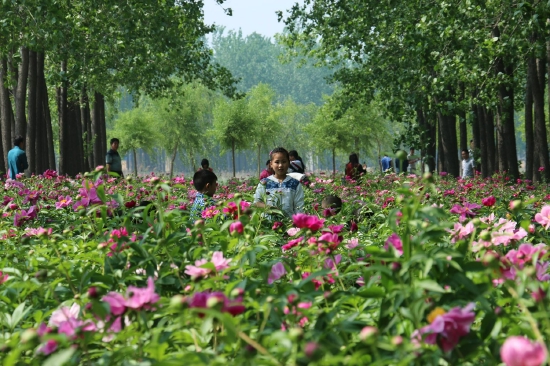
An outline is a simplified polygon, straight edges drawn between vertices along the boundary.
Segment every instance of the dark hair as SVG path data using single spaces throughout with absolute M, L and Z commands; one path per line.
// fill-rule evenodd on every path
M 328 208 L 332 208 L 333 209 L 337 212 L 339 212 L 342 206 L 342 200 L 337 196 L 333 195 L 329 195 L 324 198 L 322 202 L 322 205 L 328 206 Z
M 269 158 L 266 163 L 266 164 L 268 167 L 271 161 Z
M 294 157 L 299 158 L 299 155 L 297 151 L 295 150 L 290 150 L 289 153 L 290 156 L 296 156 Z
M 116 142 L 117 143 L 119 143 L 120 142 L 118 138 L 112 138 L 110 141 L 110 145 L 111 145 Z
M 359 162 L 358 155 L 355 153 L 353 153 L 349 155 L 349 163 L 356 164 L 360 163 Z
M 21 136 L 18 136 L 14 138 L 14 146 L 18 146 L 23 142 L 25 141 L 25 138 Z
M 288 151 L 282 147 L 278 147 L 274 149 L 273 149 L 270 154 L 270 162 L 273 158 L 273 155 L 277 153 L 280 153 L 286 155 L 287 158 L 290 162 L 290 155 Z
M 296 158 L 296 160 L 300 161 L 302 164 L 302 172 L 305 172 L 305 167 L 306 169 L 305 163 L 304 163 L 302 158 L 301 158 L 296 150 L 292 150 L 290 151 L 289 152 L 289 159 L 290 161 L 290 156 L 295 156 Z
M 193 179 L 193 184 L 195 188 L 198 192 L 202 192 L 208 183 L 213 184 L 217 181 L 217 176 L 212 172 L 208 170 L 199 170 L 194 174 Z
M 469 155 L 469 151 L 466 149 L 464 149 L 461 151 Z
M 209 166 L 209 160 L 207 159 L 202 159 L 201 164 L 201 166 L 205 167 L 204 166 L 210 167 Z

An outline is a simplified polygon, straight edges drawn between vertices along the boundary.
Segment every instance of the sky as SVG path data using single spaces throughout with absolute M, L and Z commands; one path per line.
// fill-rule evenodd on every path
M 215 0 L 204 0 L 205 7 L 204 10 L 206 24 L 224 25 L 228 30 L 235 30 L 242 29 L 244 36 L 256 32 L 265 36 L 273 37 L 277 33 L 281 33 L 284 27 L 284 23 L 278 23 L 277 18 L 276 11 L 281 10 L 284 14 L 297 2 L 302 3 L 302 0 L 226 0 L 222 6 L 217 4 Z M 224 12 L 223 8 L 231 8 L 233 12 L 233 16 L 227 16 Z

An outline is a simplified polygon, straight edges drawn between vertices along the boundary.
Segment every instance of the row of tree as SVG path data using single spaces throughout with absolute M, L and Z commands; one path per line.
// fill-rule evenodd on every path
M 336 155 L 359 151 L 363 157 L 371 156 L 375 157 L 392 146 L 391 128 L 374 102 L 370 107 L 358 103 L 348 108 L 344 114 L 338 116 L 336 112 L 345 98 L 338 94 L 326 98 L 322 106 L 296 103 L 290 98 L 280 101 L 275 90 L 266 84 L 260 84 L 250 89 L 245 98 L 231 99 L 210 90 L 198 82 L 178 85 L 160 98 L 142 97 L 138 107 L 118 114 L 108 135 L 121 139 L 121 154 L 130 153 L 133 158 L 134 173 L 138 174 L 137 153 L 140 148 L 152 154 L 165 153 L 169 161 L 166 171 L 173 176 L 176 157 L 180 156 L 191 169 L 196 170 L 196 163 L 201 157 L 230 151 L 232 172 L 236 176 L 236 153 L 240 151 L 255 155 L 257 172 L 261 170 L 270 150 L 277 146 L 298 149 L 301 155 L 313 162 L 312 157 L 322 155 L 328 151 L 332 156 L 332 168 L 336 171 Z
M 106 148 L 105 101 L 112 99 L 121 84 L 132 91 L 146 92 L 153 95 L 167 89 L 176 75 L 189 80 L 199 80 L 210 88 L 223 90 L 228 96 L 235 93 L 235 81 L 228 70 L 212 62 L 211 52 L 205 43 L 205 36 L 213 31 L 213 27 L 204 24 L 202 2 L 190 1 L 149 1 L 133 2 L 76 0 L 64 2 L 52 0 L 0 1 L 0 126 L 2 137 L 0 147 L 0 170 L 6 171 L 6 153 L 12 146 L 12 139 L 18 135 L 26 136 L 27 154 L 31 173 L 40 173 L 48 168 L 55 169 L 57 156 L 59 173 L 73 175 L 104 163 Z M 58 120 L 52 123 L 52 115 Z
M 439 156 L 439 170 L 459 175 L 458 151 L 469 147 L 468 139 L 472 139 L 481 156 L 481 169 L 483 176 L 489 176 L 496 171 L 506 171 L 513 176 L 519 176 L 514 119 L 515 111 L 525 111 L 525 177 L 538 181 L 543 176 L 550 179 L 550 169 L 545 108 L 550 101 L 545 99 L 549 84 L 550 46 L 548 39 L 550 28 L 550 6 L 549 2 L 500 0 L 496 1 L 368 2 L 360 0 L 304 0 L 303 5 L 294 6 L 284 21 L 290 30 L 282 39 L 291 48 L 316 57 L 321 62 L 341 66 L 333 75 L 333 80 L 339 82 L 349 97 L 367 103 L 376 98 L 384 101 L 386 110 L 393 119 L 411 123 L 410 130 L 427 153 L 431 171 L 436 168 L 435 155 Z

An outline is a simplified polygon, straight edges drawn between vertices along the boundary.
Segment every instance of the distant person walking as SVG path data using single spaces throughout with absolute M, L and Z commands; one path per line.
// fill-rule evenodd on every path
M 8 153 L 8 159 L 9 177 L 14 180 L 17 178 L 17 174 L 23 173 L 28 167 L 28 163 L 25 151 L 25 139 L 21 136 L 17 136 L 14 140 L 14 146 Z
M 267 160 L 265 169 L 260 173 L 260 180 L 264 179 L 274 174 L 274 172 L 272 168 L 270 166 L 271 160 Z
M 346 178 L 350 179 L 357 180 L 366 172 L 363 168 L 363 166 L 359 163 L 359 159 L 357 154 L 356 153 L 352 153 L 349 157 L 349 161 L 346 166 L 345 169 L 345 174 Z
M 415 174 L 416 174 L 416 163 L 420 160 L 418 156 L 415 155 L 415 150 L 414 148 L 410 148 L 410 153 L 407 157 L 410 169 L 410 173 Z
M 107 152 L 106 157 L 106 164 L 107 172 L 117 173 L 120 177 L 124 177 L 122 170 L 121 158 L 118 152 L 119 144 L 119 138 L 112 138 L 110 141 L 110 145 L 111 149 Z
M 292 150 L 288 152 L 290 159 L 289 173 L 298 173 L 305 174 L 305 165 L 302 159 L 296 150 Z
M 201 164 L 201 168 L 198 169 L 198 171 L 205 170 L 212 172 L 213 172 L 213 170 L 209 165 L 209 160 L 207 159 L 202 159 Z
M 462 179 L 474 177 L 474 165 L 473 160 L 469 155 L 469 154 L 468 150 L 464 149 L 461 154 L 462 156 Z

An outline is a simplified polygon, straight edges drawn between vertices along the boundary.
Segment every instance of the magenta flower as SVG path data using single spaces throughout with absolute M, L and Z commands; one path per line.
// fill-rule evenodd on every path
M 229 268 L 229 265 L 228 265 L 231 261 L 231 259 L 224 259 L 223 254 L 223 253 L 219 251 L 215 251 L 217 252 L 214 252 L 212 258 L 212 262 L 214 265 L 216 269 L 216 271 L 220 271 Z
M 359 240 L 356 238 L 352 238 L 348 240 L 347 248 L 351 250 L 352 249 L 356 248 L 359 244 Z
M 192 297 L 187 300 L 190 308 L 201 308 L 205 309 L 210 307 L 211 304 L 221 303 L 221 312 L 227 312 L 234 316 L 238 315 L 244 312 L 246 309 L 244 305 L 242 305 L 242 298 L 238 298 L 234 300 L 229 300 L 223 293 L 219 292 L 201 292 L 195 293 Z M 204 314 L 199 312 L 199 317 L 204 317 Z
M 71 197 L 67 195 L 66 197 L 60 196 L 57 202 L 56 203 L 56 209 L 62 209 L 67 207 L 72 203 L 72 199 Z
M 464 308 L 456 307 L 447 312 L 436 317 L 431 324 L 413 332 L 412 337 L 416 339 L 420 340 L 424 337 L 425 344 L 436 344 L 440 346 L 444 352 L 451 351 L 458 343 L 460 339 L 469 333 L 471 324 L 475 321 L 475 314 L 472 310 L 476 304 L 471 303 Z
M 547 231 L 550 227 L 550 205 L 546 205 L 542 207 L 541 212 L 536 214 L 535 217 L 536 222 L 540 224 L 545 227 Z
M 308 215 L 299 213 L 299 214 L 293 215 L 293 220 L 294 226 L 301 229 L 305 228 L 314 231 L 318 231 L 323 227 L 325 219 L 321 219 L 314 215 Z
M 340 234 L 342 231 L 344 227 L 344 225 L 329 225 L 328 227 L 331 232 L 335 234 Z
M 482 207 L 481 206 L 477 204 L 472 203 L 464 202 L 463 206 L 457 205 L 455 205 L 451 208 L 450 213 L 455 213 L 460 215 L 459 219 L 460 221 L 464 221 L 467 217 L 474 217 L 476 214 L 475 210 L 476 210 Z
M 494 196 L 490 196 L 482 199 L 482 204 L 487 207 L 491 207 L 491 206 L 495 205 L 496 201 L 496 198 Z
M 59 327 L 62 323 L 71 319 L 77 319 L 80 312 L 80 306 L 75 302 L 70 308 L 63 306 L 53 312 L 48 323 L 49 327 L 54 326 Z
M 146 309 L 150 309 L 152 305 L 159 301 L 159 295 L 155 293 L 155 288 L 153 279 L 150 276 L 147 281 L 147 288 L 138 288 L 133 286 L 129 286 L 127 290 L 127 294 L 126 307 L 137 310 Z
M 273 265 L 267 281 L 270 285 L 275 281 L 279 279 L 284 275 L 286 274 L 286 270 L 284 266 L 281 262 L 279 262 L 274 265 Z
M 8 280 L 9 276 L 8 274 L 3 274 L 2 270 L 1 272 L 0 270 L 0 284 L 2 284 L 6 282 Z
M 539 366 L 545 363 L 547 356 L 547 351 L 545 346 L 537 342 L 532 342 L 527 338 L 519 336 L 512 336 L 507 338 L 500 350 L 500 355 L 502 360 L 506 366 Z
M 451 232 L 452 240 L 453 244 L 457 239 L 461 240 L 469 236 L 469 235 L 475 231 L 475 228 L 473 222 L 469 221 L 464 227 L 461 223 L 456 223 L 454 224 L 454 228 Z
M 82 197 L 79 201 L 75 202 L 72 207 L 75 212 L 80 210 L 83 209 L 84 209 L 90 205 L 90 200 L 86 197 Z
M 236 221 L 236 222 L 230 224 L 229 229 L 230 233 L 233 234 L 239 234 L 239 235 L 243 233 L 244 229 L 243 225 L 240 221 Z
M 384 247 L 387 251 L 390 246 L 394 248 L 399 255 L 400 257 L 403 253 L 403 245 L 401 240 L 399 236 L 395 233 L 393 233 L 386 241 Z
M 126 300 L 123 295 L 120 294 L 116 292 L 109 292 L 109 293 L 104 296 L 103 295 L 102 301 L 109 303 L 111 314 L 117 316 L 122 315 L 126 310 Z
M 57 341 L 51 339 L 47 341 L 36 350 L 37 354 L 42 354 L 47 356 L 48 355 L 56 351 L 58 345 Z
M 282 227 L 283 225 L 283 223 L 279 221 L 278 221 L 274 222 L 274 223 L 272 227 L 272 230 L 276 230 Z
M 298 237 L 300 238 L 296 239 L 290 241 L 286 244 L 282 246 L 282 250 L 285 251 L 286 251 L 300 244 L 304 239 L 304 237 Z
M 337 234 L 325 232 L 319 237 L 319 241 L 325 243 L 327 248 L 325 252 L 328 254 L 337 249 L 342 240 L 342 237 Z
M 324 268 L 327 269 L 335 270 L 338 268 L 336 267 L 341 261 L 342 256 L 339 254 L 334 257 L 334 261 L 332 258 L 327 258 L 324 263 Z
M 211 206 L 202 211 L 201 215 L 203 219 L 210 219 L 214 217 L 220 213 L 216 206 Z

